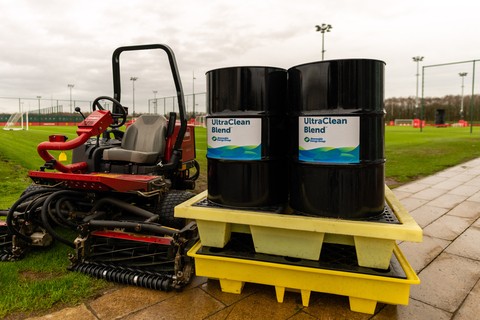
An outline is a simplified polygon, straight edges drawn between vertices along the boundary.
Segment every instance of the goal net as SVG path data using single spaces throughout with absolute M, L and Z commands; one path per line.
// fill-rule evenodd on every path
M 414 122 L 414 120 L 412 119 L 395 119 L 395 126 L 413 126 Z
M 12 114 L 5 125 L 3 129 L 6 130 L 23 130 L 24 126 L 24 124 L 23 113 L 14 113 L 16 114 Z

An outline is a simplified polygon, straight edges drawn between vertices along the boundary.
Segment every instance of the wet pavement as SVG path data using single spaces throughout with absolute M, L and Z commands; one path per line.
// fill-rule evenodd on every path
M 411 286 L 409 306 L 386 305 L 378 302 L 374 316 L 350 311 L 348 297 L 312 292 L 309 307 L 303 307 L 300 292 L 286 292 L 284 302 L 277 303 L 274 287 L 247 283 L 241 294 L 222 293 L 218 281 L 197 276 L 190 285 L 181 292 L 162 292 L 133 287 L 118 286 L 95 300 L 31 319 L 103 319 L 251 319 L 290 319 L 294 320 L 323 319 L 477 319 L 480 312 L 480 162 L 479 158 L 405 185 L 393 190 L 397 198 L 422 228 L 424 235 L 422 243 L 402 242 L 399 246 L 420 278 L 422 284 Z

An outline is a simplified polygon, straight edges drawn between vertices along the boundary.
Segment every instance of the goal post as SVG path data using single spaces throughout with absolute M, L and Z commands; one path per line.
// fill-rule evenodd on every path
M 23 130 L 24 128 L 24 123 L 26 123 L 27 129 L 28 131 L 28 114 L 22 113 L 24 112 L 18 112 L 20 113 L 15 113 L 10 116 L 3 129 L 4 130 L 9 130 L 13 131 L 18 130 Z
M 413 126 L 414 122 L 414 119 L 395 119 L 394 121 L 394 125 L 397 126 Z

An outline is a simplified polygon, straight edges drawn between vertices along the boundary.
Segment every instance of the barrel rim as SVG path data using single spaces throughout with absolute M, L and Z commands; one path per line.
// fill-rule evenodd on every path
M 347 58 L 345 59 L 338 59 L 324 60 L 309 62 L 297 65 L 289 68 L 288 71 L 289 71 L 296 68 L 305 66 L 309 65 L 325 63 L 337 62 L 344 61 L 365 61 L 380 62 L 386 65 L 386 62 L 382 60 L 377 59 L 361 58 Z
M 288 70 L 285 68 L 278 67 L 274 66 L 264 66 L 246 65 L 244 66 L 235 66 L 223 67 L 212 69 L 206 72 L 205 75 L 206 75 L 213 72 L 218 71 L 230 69 L 273 69 L 279 71 L 283 71 L 287 72 Z

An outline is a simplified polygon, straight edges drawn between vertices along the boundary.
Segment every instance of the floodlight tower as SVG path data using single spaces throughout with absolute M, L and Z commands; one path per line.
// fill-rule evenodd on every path
M 324 46 L 324 38 L 325 32 L 330 32 L 331 28 L 332 30 L 332 25 L 323 23 L 320 25 L 316 25 L 316 30 L 317 32 L 321 32 L 322 36 L 322 62 L 324 59 L 324 51 L 325 53 Z
M 195 120 L 195 82 L 196 78 L 194 74 L 194 71 L 192 71 L 192 95 L 193 107 L 192 112 L 193 110 L 193 117 Z
M 72 113 L 72 89 L 74 86 L 74 84 L 67 84 L 68 87 L 70 92 L 70 113 Z
M 417 114 L 418 106 L 419 102 L 418 98 L 419 74 L 419 63 L 425 58 L 422 56 L 416 56 L 412 58 L 415 63 L 416 61 L 417 66 L 416 81 L 416 92 L 415 107 L 414 118 L 415 118 Z
M 138 80 L 138 77 L 131 77 L 130 80 L 132 81 L 133 97 L 133 101 L 132 110 L 133 108 L 132 112 L 133 110 L 132 114 L 134 119 L 135 115 L 135 81 Z
M 157 90 L 153 90 L 154 98 L 154 114 L 157 114 L 157 100 L 156 95 L 158 92 Z
M 463 72 L 459 73 L 459 77 L 460 76 L 462 80 L 461 89 L 461 101 L 460 116 L 463 121 L 464 118 L 464 85 L 464 81 L 465 75 L 466 77 L 468 73 L 466 72 Z
M 37 96 L 38 102 L 38 116 L 40 120 L 40 115 L 41 111 L 40 110 L 40 102 L 41 96 Z M 40 121 L 39 119 L 38 121 Z

